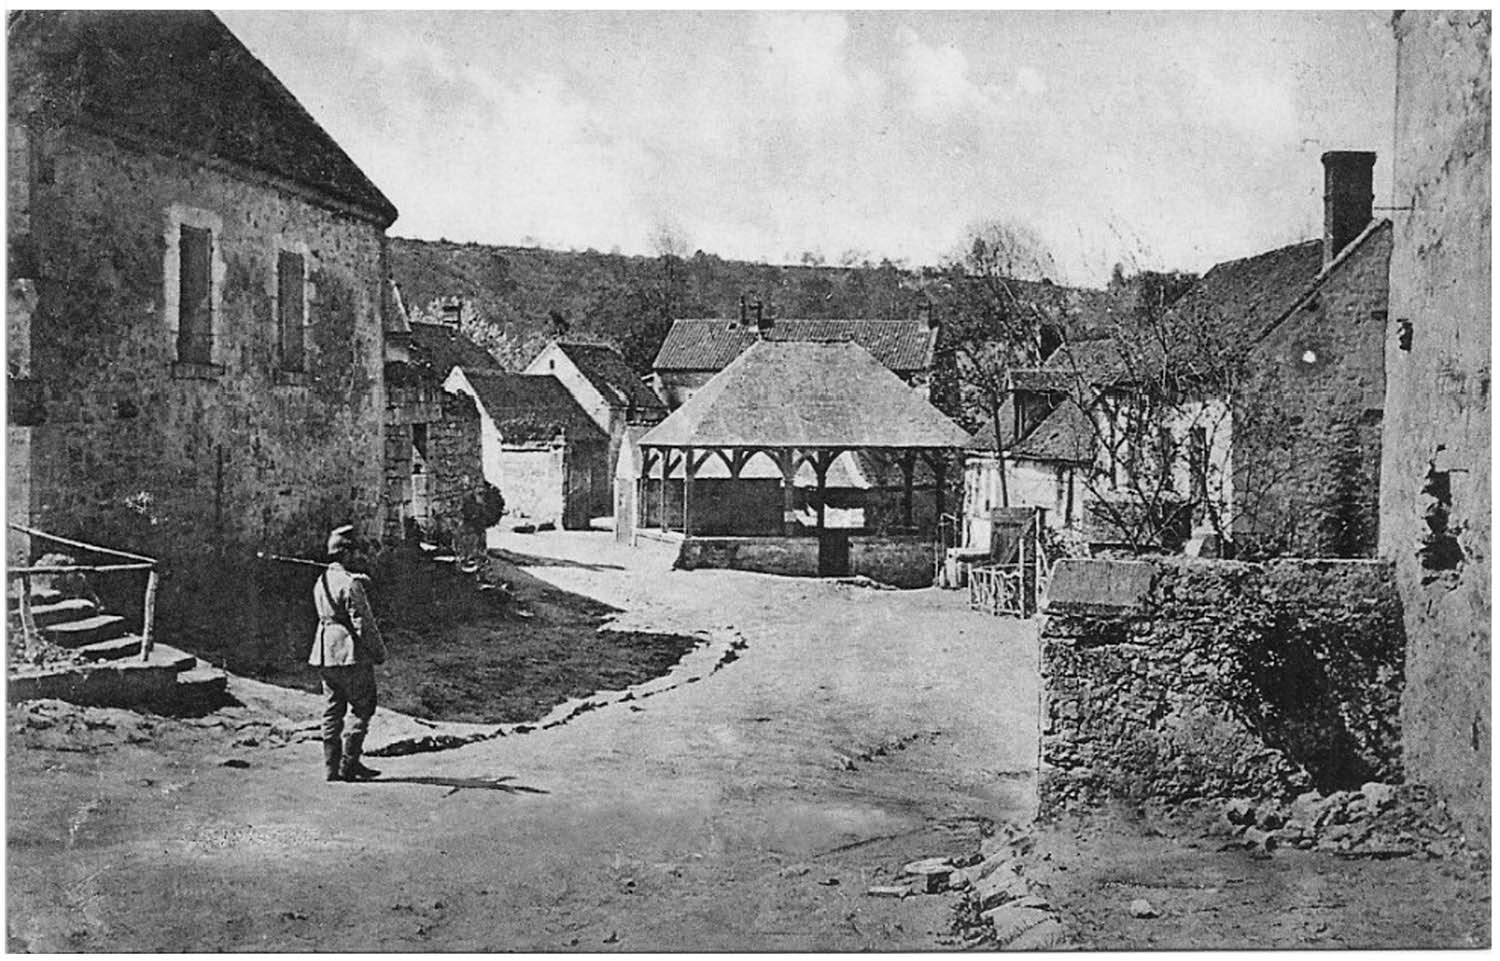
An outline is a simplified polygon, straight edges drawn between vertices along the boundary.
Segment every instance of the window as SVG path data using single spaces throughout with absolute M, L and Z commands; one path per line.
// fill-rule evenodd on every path
M 1208 492 L 1207 476 L 1208 470 L 1208 454 L 1207 433 L 1205 427 L 1193 427 L 1190 434 L 1188 455 L 1190 468 L 1193 500 L 1201 504 L 1207 502 Z
M 161 320 L 166 339 L 162 350 L 170 355 L 173 379 L 217 379 L 224 371 L 223 363 L 229 353 L 220 304 L 225 274 L 222 246 L 223 219 L 215 212 L 174 203 L 166 209 L 161 238 L 163 242 L 161 305 Z
M 279 367 L 285 371 L 301 372 L 305 370 L 304 329 L 307 311 L 305 259 L 299 252 L 279 251 L 277 265 L 277 310 Z
M 411 427 L 412 457 L 412 474 L 421 474 L 426 472 L 426 466 L 428 450 L 428 425 L 424 423 L 413 423 Z
M 213 234 L 211 229 L 182 224 L 179 235 L 177 357 L 181 364 L 211 365 L 213 353 L 213 280 L 212 276 Z

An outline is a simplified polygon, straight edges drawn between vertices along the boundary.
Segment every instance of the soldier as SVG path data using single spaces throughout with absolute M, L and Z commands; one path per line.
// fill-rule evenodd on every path
M 387 651 L 371 611 L 364 587 L 366 576 L 350 572 L 349 566 L 359 567 L 365 551 L 351 524 L 332 530 L 327 542 L 328 566 L 312 589 L 319 621 L 308 664 L 318 668 L 326 701 L 322 730 L 327 781 L 352 781 L 374 779 L 380 773 L 361 764 L 361 755 L 370 719 L 375 711 L 377 694 L 373 665 L 384 663 Z M 354 715 L 345 733 L 344 718 L 346 710 Z

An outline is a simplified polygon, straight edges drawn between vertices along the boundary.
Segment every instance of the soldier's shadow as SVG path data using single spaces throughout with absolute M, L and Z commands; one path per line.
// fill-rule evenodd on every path
M 474 777 L 414 776 L 393 777 L 382 776 L 363 783 L 372 784 L 413 784 L 446 787 L 451 789 L 445 796 L 453 794 L 464 789 L 492 790 L 512 794 L 550 794 L 547 790 L 526 785 L 510 783 L 514 780 L 514 776 L 504 776 L 492 778 Z

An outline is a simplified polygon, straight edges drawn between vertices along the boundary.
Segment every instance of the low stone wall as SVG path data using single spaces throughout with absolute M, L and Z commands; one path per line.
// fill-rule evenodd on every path
M 1391 567 L 1385 562 L 1286 560 L 1257 564 L 1179 559 L 1140 561 L 1060 561 L 1053 578 L 1042 640 L 1043 709 L 1041 810 L 1045 814 L 1110 798 L 1171 803 L 1200 798 L 1287 796 L 1316 787 L 1325 791 L 1400 778 L 1399 706 L 1403 683 L 1404 633 Z
M 934 578 L 934 547 L 931 539 L 906 536 L 856 536 L 850 538 L 850 566 L 852 575 L 862 575 L 883 583 L 904 588 L 930 587 Z
M 798 576 L 817 576 L 819 544 L 817 538 L 799 537 L 732 537 L 704 538 L 694 537 L 683 541 L 676 566 L 683 569 L 719 568 Z
M 721 568 L 796 576 L 819 576 L 819 540 L 814 536 L 774 537 L 695 537 L 684 540 L 677 562 L 681 569 Z M 898 587 L 910 588 L 930 586 L 933 581 L 932 543 L 920 537 L 870 535 L 850 535 L 849 544 L 849 572 L 851 576 L 861 575 Z

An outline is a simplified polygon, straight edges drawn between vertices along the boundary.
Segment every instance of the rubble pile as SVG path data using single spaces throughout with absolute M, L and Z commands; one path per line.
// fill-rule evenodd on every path
M 1033 839 L 1008 825 L 1001 825 L 999 833 L 983 839 L 979 851 L 959 858 L 935 857 L 906 863 L 893 884 L 875 886 L 865 892 L 871 897 L 899 897 L 950 892 L 962 895 L 954 910 L 953 930 L 966 947 L 1011 950 L 1055 950 L 1063 943 L 1063 925 L 1045 898 L 1024 873 L 1024 858 L 1032 849 Z
M 1477 854 L 1427 786 L 1401 785 L 1369 782 L 1356 791 L 1339 791 L 1325 795 L 1315 791 L 1305 792 L 1289 802 L 1235 798 L 1226 803 L 1210 835 L 1234 838 L 1226 847 L 1244 848 L 1265 855 L 1279 848 L 1319 851 L 1350 858 L 1381 858 L 1414 857 L 1440 859 Z

